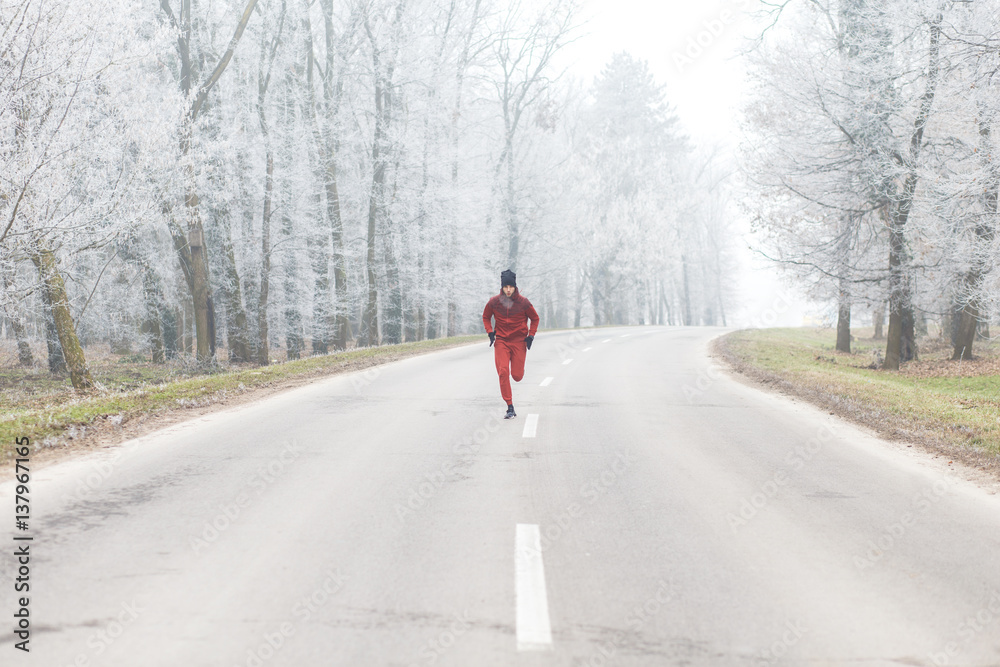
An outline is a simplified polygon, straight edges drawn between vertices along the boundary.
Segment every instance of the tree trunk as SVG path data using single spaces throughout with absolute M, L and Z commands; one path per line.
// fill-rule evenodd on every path
M 838 310 L 837 339 L 836 346 L 836 350 L 842 352 L 851 353 L 851 335 L 850 331 L 851 323 L 851 307 L 850 303 L 840 303 Z
M 159 364 L 165 363 L 166 359 L 163 334 L 161 324 L 164 299 L 158 278 L 151 268 L 147 266 L 142 266 L 142 274 L 145 308 L 144 319 L 140 329 L 150 345 L 152 363 Z
M 426 202 L 429 179 L 429 162 L 432 149 L 437 152 L 436 132 L 432 130 L 430 119 L 432 109 L 436 108 L 435 100 L 441 69 L 444 63 L 444 55 L 457 6 L 457 0 L 451 0 L 441 33 L 430 81 L 426 94 L 425 111 L 423 115 L 423 140 L 421 166 L 421 183 L 418 199 L 415 252 L 417 256 L 417 282 L 413 291 L 414 311 L 407 330 L 413 333 L 412 340 L 420 341 L 426 338 L 435 338 L 439 335 L 441 311 L 437 306 L 438 283 L 435 269 L 441 265 L 430 251 L 439 249 L 438 244 L 426 245 L 427 206 Z
M 952 360 L 971 359 L 973 354 L 973 346 L 981 316 L 980 297 L 984 275 L 989 269 L 982 257 L 993 242 L 994 236 L 993 226 L 997 218 L 1000 189 L 1000 174 L 995 165 L 995 160 L 988 122 L 984 122 L 981 114 L 979 125 L 981 147 L 979 152 L 988 176 L 984 198 L 984 213 L 977 221 L 975 229 L 975 243 L 977 252 L 973 252 L 969 269 L 964 278 L 964 287 L 967 294 L 967 301 L 958 313 Z
M 416 321 L 414 322 L 415 336 L 414 340 L 419 341 L 438 338 L 441 334 L 441 313 L 437 305 L 436 299 L 421 293 L 416 312 Z
M 449 300 L 447 307 L 448 309 L 447 336 L 452 337 L 457 335 L 458 331 L 457 304 L 453 301 Z
M 257 310 L 258 324 L 257 364 L 264 367 L 270 363 L 270 348 L 268 322 L 269 281 L 271 265 L 270 224 L 272 212 L 273 180 L 274 161 L 272 151 L 268 145 L 266 157 L 266 165 L 265 188 L 261 234 L 261 254 L 260 287 Z
M 434 338 L 437 325 L 437 318 L 433 303 L 427 290 L 418 282 L 415 291 L 415 304 L 411 321 L 407 321 L 407 340 L 423 341 L 427 338 Z M 418 281 L 423 274 L 422 265 L 418 271 Z M 433 271 L 428 271 L 432 275 L 427 278 L 429 283 L 433 281 Z
M 369 206 L 367 234 L 366 270 L 367 284 L 367 300 L 364 312 L 359 339 L 362 346 L 371 346 L 379 344 L 378 302 L 378 292 L 376 280 L 375 265 L 376 221 L 378 207 L 376 203 L 377 194 L 381 188 L 384 175 L 384 167 L 380 162 L 376 162 L 372 185 L 372 191 Z M 377 148 L 373 147 L 373 157 L 377 158 Z
M 250 360 L 247 339 L 247 316 L 243 304 L 242 288 L 236 265 L 228 212 L 223 212 L 220 216 L 221 236 L 219 240 L 222 245 L 223 279 L 220 286 L 224 303 L 228 353 L 229 362 L 245 362 Z
M 603 312 L 601 301 L 601 271 L 599 270 L 592 275 L 591 284 L 591 297 L 594 321 L 594 326 L 600 326 L 604 323 L 602 318 Z
M 34 363 L 33 355 L 28 341 L 23 323 L 16 317 L 10 317 L 9 321 L 17 343 L 18 351 L 18 362 L 20 367 L 31 367 Z
M 958 320 L 957 325 L 952 360 L 969 360 L 973 358 L 973 343 L 975 338 L 979 314 L 977 306 L 970 300 L 956 316 Z
M 367 230 L 366 272 L 367 278 L 367 302 L 364 310 L 360 335 L 360 343 L 364 346 L 371 346 L 380 344 L 378 313 L 378 291 L 376 273 L 376 236 L 378 215 L 384 203 L 385 169 L 385 158 L 382 147 L 384 129 L 384 96 L 383 81 L 379 61 L 379 51 L 366 23 L 372 43 L 374 69 L 375 125 L 372 146 L 372 160 L 373 172 L 368 211 Z
M 18 351 L 18 362 L 20 367 L 29 367 L 34 365 L 34 359 L 27 336 L 22 315 L 21 306 L 21 301 L 17 300 L 12 303 L 8 312 L 8 320 L 17 343 Z M 9 293 L 12 287 L 12 279 L 5 273 L 3 277 L 4 290 Z
M 884 333 L 883 329 L 885 316 L 884 308 L 884 304 L 878 304 L 876 308 L 873 311 L 872 315 L 874 330 L 873 339 L 880 340 L 883 338 Z
M 403 297 L 398 266 L 393 246 L 393 236 L 388 227 L 390 222 L 386 221 L 384 225 L 386 228 L 383 235 L 383 252 L 386 281 L 386 290 L 387 296 L 383 323 L 382 328 L 384 342 L 388 344 L 397 344 L 402 342 L 404 319 Z
M 446 313 L 444 306 L 433 296 L 427 298 L 425 311 L 422 307 L 424 318 L 424 322 L 417 322 L 416 326 L 417 332 L 417 336 L 416 340 L 422 340 L 435 339 L 443 336 L 445 328 L 443 324 Z
M 918 350 L 915 329 L 916 321 L 914 309 L 912 304 L 904 308 L 903 312 L 902 323 L 901 358 L 903 362 L 915 360 L 918 358 Z
M 162 340 L 162 334 L 159 319 L 147 316 L 143 321 L 141 325 L 141 332 L 148 341 L 151 349 L 151 361 L 155 364 L 161 364 L 165 363 L 165 359 L 164 348 Z
M 256 362 L 259 366 L 270 365 L 270 355 L 269 318 L 268 314 L 271 265 L 271 222 L 274 192 L 274 155 L 265 108 L 265 103 L 277 50 L 281 40 L 285 17 L 286 5 L 282 3 L 276 31 L 270 45 L 266 42 L 262 45 L 258 73 L 258 85 L 257 114 L 265 152 L 265 182 L 261 229 L 261 260 L 259 281 L 260 285 L 257 302 L 257 329 Z
M 640 280 L 638 285 L 636 287 L 636 291 L 638 320 L 638 324 L 641 326 L 646 325 L 648 296 L 648 286 L 645 282 Z
M 286 252 L 284 260 L 284 291 L 285 305 L 284 312 L 287 356 L 288 360 L 299 360 L 304 349 L 303 327 L 300 306 L 298 261 L 294 252 Z M 287 213 L 282 216 L 283 224 L 283 234 L 286 241 L 294 238 L 293 221 Z M 289 209 L 284 207 L 285 212 Z
M 348 288 L 346 271 L 342 224 L 334 153 L 330 151 L 327 160 L 327 169 L 326 178 L 328 217 L 331 226 L 332 256 L 334 271 L 334 319 L 333 348 L 339 350 L 345 350 L 352 339 L 352 333 L 349 318 Z
M 905 268 L 905 228 L 918 182 L 917 164 L 922 147 L 924 131 L 929 118 L 935 94 L 939 68 L 939 42 L 941 30 L 941 15 L 931 24 L 927 85 L 914 126 L 909 149 L 909 156 L 905 162 L 906 172 L 902 191 L 897 201 L 892 203 L 889 230 L 889 324 L 884 369 L 899 370 L 900 363 L 916 356 L 916 347 L 913 335 L 913 310 L 910 301 L 910 290 Z
M 689 281 L 687 260 L 685 255 L 681 255 L 681 261 L 683 285 L 683 322 L 684 326 L 692 326 L 691 302 Z
M 181 315 L 181 335 L 177 338 L 181 343 L 181 349 L 184 355 L 189 355 L 193 353 L 194 345 L 194 339 L 192 335 L 193 328 L 192 323 L 193 319 L 192 304 L 191 300 L 185 298 Z
M 210 331 L 210 319 L 214 319 L 209 312 L 210 293 L 208 264 L 204 230 L 200 214 L 194 167 L 190 153 L 190 133 L 195 119 L 190 119 L 185 130 L 185 138 L 183 142 L 183 158 L 186 164 L 187 190 L 185 198 L 185 208 L 188 217 L 187 246 L 190 256 L 192 287 L 192 300 L 196 340 L 196 361 L 202 365 L 207 365 L 212 362 L 214 355 L 214 337 Z
M 166 308 L 162 314 L 162 325 L 165 353 L 165 359 L 170 360 L 177 358 L 180 344 L 178 322 L 180 320 L 177 309 L 173 308 Z
M 331 300 L 330 285 L 328 269 L 329 265 L 329 252 L 327 247 L 325 234 L 319 235 L 310 234 L 308 245 L 314 278 L 313 285 L 313 309 L 311 347 L 311 354 L 316 355 L 328 354 L 329 350 L 330 328 L 330 313 L 329 304 Z
M 904 187 L 904 198 L 901 206 L 905 205 L 905 210 L 893 216 L 894 221 L 890 228 L 890 310 L 886 354 L 883 368 L 887 370 L 899 370 L 900 364 L 917 358 L 917 348 L 915 338 L 914 313 L 911 301 L 911 291 L 909 283 L 905 276 L 905 254 L 903 231 L 912 199 L 916 176 L 907 177 L 907 183 Z
M 359 341 L 362 346 L 371 346 L 380 344 L 378 314 L 378 294 L 375 270 L 375 221 L 377 213 L 377 209 L 374 198 L 374 193 L 377 189 L 381 175 L 377 173 L 381 169 L 376 166 L 376 175 L 373 179 L 372 196 L 369 209 L 366 263 L 367 293 L 367 299 L 363 314 Z
M 406 328 L 404 294 L 394 244 L 394 233 L 391 213 L 388 205 L 384 206 L 382 240 L 383 252 L 383 264 L 385 268 L 387 301 L 383 324 L 383 334 L 384 342 L 391 344 L 398 344 L 404 342 L 404 332 Z M 399 163 L 397 159 L 393 169 L 394 176 L 392 194 L 388 201 L 396 201 L 397 185 L 396 177 L 399 171 Z M 390 125 L 391 119 L 388 108 L 386 108 L 386 128 Z
M 961 312 L 964 306 L 958 299 L 957 296 L 952 299 L 952 314 L 951 325 L 949 333 L 953 349 L 958 344 L 960 332 L 959 329 L 962 319 L 961 318 Z
M 462 105 L 465 74 L 470 62 L 470 50 L 480 16 L 481 0 L 475 0 L 471 19 L 464 37 L 463 48 L 455 70 L 455 98 L 451 116 L 451 185 L 457 192 L 459 172 L 459 121 L 462 115 Z M 458 335 L 458 308 L 454 298 L 455 269 L 454 262 L 454 240 L 456 235 L 449 229 L 445 229 L 449 240 L 449 250 L 443 264 L 449 286 L 447 309 L 448 316 L 447 335 L 450 337 Z M 457 222 L 449 215 L 446 221 L 448 225 L 453 225 Z
M 579 328 L 581 325 L 583 305 L 583 294 L 586 286 L 584 276 L 577 272 L 577 281 L 574 314 L 574 328 Z
M 844 277 L 839 280 L 840 286 L 838 305 L 838 317 L 836 350 L 845 353 L 851 353 L 851 306 L 850 285 Z
M 413 326 L 406 322 L 407 302 L 411 301 L 404 292 L 402 279 L 394 241 L 396 233 L 393 223 L 392 211 L 390 203 L 397 201 L 398 189 L 398 177 L 400 169 L 400 156 L 397 151 L 392 171 L 393 179 L 391 194 L 383 207 L 382 228 L 383 263 L 385 270 L 386 310 L 383 323 L 383 342 L 397 344 L 405 342 L 405 331 Z M 390 66 L 387 78 L 385 102 L 385 127 L 389 128 L 392 123 L 392 98 L 387 89 L 391 84 L 392 70 Z
M 126 237 L 117 246 L 117 253 L 119 257 L 137 266 L 142 280 L 143 290 L 143 313 L 140 328 L 144 341 L 143 348 L 149 347 L 151 354 L 152 363 L 163 364 L 166 360 L 163 326 L 165 301 L 161 282 L 157 273 L 151 266 L 146 252 L 141 247 L 137 239 L 133 237 Z
M 311 1 L 305 0 L 303 4 L 302 31 L 304 35 L 305 67 L 305 96 L 303 102 L 303 111 L 313 138 L 308 147 L 310 170 L 316 180 L 312 185 L 312 211 L 316 218 L 316 224 L 311 225 L 307 241 L 309 255 L 314 277 L 312 302 L 313 306 L 311 349 L 313 355 L 328 354 L 332 325 L 330 309 L 332 298 L 329 274 L 330 254 L 324 225 L 319 224 L 328 208 L 323 207 L 323 192 L 326 188 L 328 166 L 325 162 L 326 147 L 317 115 L 317 103 L 313 73 L 316 69 L 310 17 L 309 12 Z
M 898 371 L 900 362 L 903 358 L 903 309 L 909 299 L 909 294 L 904 291 L 903 268 L 903 233 L 902 226 L 894 222 L 889 228 L 889 331 L 886 337 L 885 354 L 885 361 L 881 367 L 887 370 Z M 893 216 L 894 221 L 898 216 Z
M 343 87 L 343 68 L 334 84 L 333 74 L 336 69 L 336 46 L 337 38 L 333 21 L 333 0 L 322 0 L 321 5 L 324 21 L 326 52 L 326 65 L 323 74 L 323 96 L 325 108 L 324 152 L 321 158 L 325 165 L 324 184 L 326 191 L 327 220 L 330 226 L 334 280 L 334 298 L 331 315 L 333 319 L 332 345 L 335 350 L 343 350 L 347 348 L 352 338 L 349 314 L 348 289 L 345 261 L 342 218 L 338 185 L 337 159 L 339 152 L 339 142 L 335 130 Z
M 50 374 L 63 373 L 68 371 L 65 358 L 63 353 L 53 315 L 53 301 L 48 287 L 43 280 L 42 291 L 46 334 L 47 356 L 47 362 Z
M 59 272 L 54 254 L 49 249 L 40 249 L 32 253 L 32 260 L 39 272 L 40 278 L 49 297 L 53 321 L 65 361 L 69 371 L 73 387 L 79 391 L 90 389 L 94 384 L 78 339 L 71 314 L 63 280 Z
M 720 281 L 721 279 L 721 273 L 717 273 L 716 277 L 717 285 L 717 295 L 719 312 L 721 319 L 721 323 L 723 327 L 727 327 L 727 318 L 725 310 Z

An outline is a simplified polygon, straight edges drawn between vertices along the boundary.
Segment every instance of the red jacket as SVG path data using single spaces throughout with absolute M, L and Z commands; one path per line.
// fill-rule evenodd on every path
M 491 316 L 495 321 L 496 337 L 500 339 L 521 339 L 529 335 L 534 336 L 537 330 L 539 322 L 539 316 L 528 299 L 520 295 L 517 287 L 511 297 L 505 296 L 502 292 L 489 300 L 483 312 L 483 321 L 487 334 L 495 330 L 491 325 Z M 528 324 L 530 319 L 530 331 Z

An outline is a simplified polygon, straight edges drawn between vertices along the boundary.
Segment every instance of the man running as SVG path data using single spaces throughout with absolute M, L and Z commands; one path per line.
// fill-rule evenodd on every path
M 509 270 L 501 272 L 502 291 L 488 301 L 483 313 L 483 323 L 490 339 L 490 345 L 495 347 L 495 361 L 499 379 L 502 397 L 507 405 L 506 420 L 516 416 L 512 400 L 510 377 L 517 383 L 523 378 L 526 353 L 526 349 L 530 349 L 539 323 L 539 317 L 529 300 L 518 293 L 515 273 Z M 495 331 L 491 323 L 491 318 L 495 319 Z

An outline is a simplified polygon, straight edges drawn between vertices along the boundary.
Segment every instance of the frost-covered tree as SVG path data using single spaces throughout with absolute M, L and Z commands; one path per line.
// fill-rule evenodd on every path
M 922 246 L 921 231 L 929 216 L 913 210 L 920 204 L 922 178 L 933 168 L 928 152 L 927 126 L 934 120 L 935 98 L 941 75 L 942 10 L 936 0 L 918 3 L 833 0 L 804 3 L 784 17 L 786 32 L 761 46 L 756 57 L 756 96 L 748 114 L 749 134 L 745 154 L 755 216 L 775 247 L 776 258 L 818 287 L 814 294 L 829 290 L 839 302 L 838 348 L 849 351 L 850 303 L 859 292 L 875 303 L 886 293 L 889 303 L 889 325 L 885 364 L 888 369 L 916 356 L 915 335 L 914 252 Z M 884 244 L 888 250 L 888 268 L 878 272 L 871 258 Z
M 78 336 L 74 296 L 65 284 L 66 265 L 74 256 L 107 253 L 117 238 L 138 226 L 151 211 L 149 181 L 144 175 L 153 168 L 162 133 L 148 119 L 135 114 L 135 109 L 158 104 L 163 99 L 156 91 L 137 84 L 130 72 L 150 66 L 149 44 L 159 38 L 155 26 L 130 4 L 110 0 L 86 7 L 76 3 L 27 0 L 3 4 L 0 44 L 0 173 L 0 261 L 8 278 L 27 260 L 37 269 L 38 286 L 9 283 L 3 297 L 8 303 L 38 292 L 53 335 L 48 336 L 50 353 L 63 357 L 75 388 L 84 389 L 92 384 Z M 92 281 L 99 282 L 104 274 L 93 274 Z

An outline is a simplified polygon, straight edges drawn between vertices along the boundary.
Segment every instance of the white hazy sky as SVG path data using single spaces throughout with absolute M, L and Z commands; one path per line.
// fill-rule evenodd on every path
M 687 0 L 584 0 L 584 21 L 579 40 L 568 49 L 567 55 L 573 72 L 588 81 L 601 70 L 613 53 L 624 50 L 648 62 L 659 83 L 666 85 L 667 95 L 694 139 L 714 141 L 734 136 L 744 81 L 744 72 L 738 55 L 744 36 L 752 34 L 753 20 L 747 10 L 756 5 L 758 0 L 710 0 L 698 2 Z
M 647 61 L 658 83 L 665 85 L 666 98 L 675 108 L 687 132 L 696 144 L 734 149 L 739 140 L 739 121 L 745 93 L 745 71 L 740 52 L 760 29 L 761 19 L 752 13 L 759 5 L 758 0 L 584 0 L 584 25 L 576 42 L 568 47 L 564 55 L 569 72 L 589 83 L 615 52 L 624 51 Z M 795 326 L 801 325 L 805 307 L 798 297 L 791 307 L 780 306 L 782 288 L 773 266 L 745 251 L 742 255 L 743 274 L 740 278 L 742 308 L 730 316 L 730 326 L 776 325 Z M 750 239 L 741 237 L 737 246 L 745 248 Z M 746 222 L 740 220 L 739 229 L 748 229 Z M 773 321 L 771 315 L 777 310 L 782 310 Z

